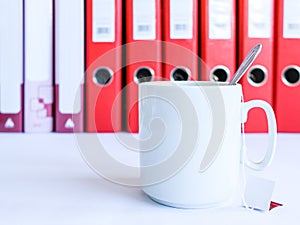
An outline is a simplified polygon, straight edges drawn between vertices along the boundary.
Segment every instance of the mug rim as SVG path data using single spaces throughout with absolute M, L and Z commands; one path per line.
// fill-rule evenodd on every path
M 149 82 L 145 82 L 138 85 L 144 86 L 155 87 L 167 87 L 176 85 L 180 87 L 191 87 L 189 88 L 196 87 L 217 87 L 222 88 L 227 87 L 229 88 L 238 87 L 242 85 L 238 83 L 234 85 L 229 85 L 229 82 L 225 82 L 207 81 L 151 81 Z

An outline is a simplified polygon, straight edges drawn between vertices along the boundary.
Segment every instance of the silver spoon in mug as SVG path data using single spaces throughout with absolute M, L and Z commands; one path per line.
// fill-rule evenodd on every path
M 253 62 L 257 57 L 261 51 L 262 47 L 262 44 L 256 44 L 249 52 L 237 70 L 232 79 L 229 83 L 229 85 L 235 85 L 241 78 Z

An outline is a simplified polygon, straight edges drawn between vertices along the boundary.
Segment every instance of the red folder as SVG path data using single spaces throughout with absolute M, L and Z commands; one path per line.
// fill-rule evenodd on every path
M 234 73 L 236 65 L 236 19 L 235 15 L 236 5 L 235 0 L 225 0 L 221 1 L 217 0 L 201 0 L 201 19 L 202 17 L 201 26 L 201 58 L 205 64 L 201 69 L 201 80 L 229 81 Z
M 165 0 L 163 6 L 164 11 L 163 16 L 163 38 L 164 42 L 163 49 L 163 74 L 165 79 L 176 80 L 198 80 L 198 5 L 198 0 Z
M 300 107 L 299 103 L 300 93 L 300 60 L 299 62 L 300 54 L 300 24 L 299 19 L 300 5 L 300 1 L 277 0 L 276 3 L 276 31 L 275 41 L 276 45 L 275 58 L 276 71 L 275 72 L 276 76 L 275 95 L 275 113 L 277 118 L 278 128 L 278 132 L 300 132 Z
M 122 80 L 121 76 L 122 58 L 122 51 L 121 47 L 122 41 L 122 0 L 87 0 L 86 3 L 86 86 L 86 130 L 89 132 L 114 132 L 121 131 L 121 100 Z
M 128 0 L 126 3 L 126 61 L 127 65 L 126 70 L 126 84 L 127 82 L 126 90 L 127 92 L 126 107 L 127 131 L 132 132 L 138 132 L 138 84 L 142 82 L 152 81 L 161 79 L 162 73 L 162 69 L 161 62 L 162 58 L 161 39 L 162 34 L 161 29 L 161 0 Z
M 274 68 L 273 55 L 274 33 L 273 29 L 274 25 L 274 0 L 267 0 L 263 1 L 259 0 L 238 0 L 239 8 L 239 19 L 238 17 L 239 25 L 239 35 L 238 33 L 239 41 L 239 46 L 238 53 L 239 63 L 242 63 L 242 61 L 249 51 L 255 44 L 260 43 L 263 45 L 262 50 L 260 54 L 245 74 L 241 81 L 244 95 L 244 100 L 247 101 L 254 99 L 262 99 L 273 105 L 273 82 L 274 74 L 273 66 Z M 267 120 L 264 112 L 260 109 L 254 109 L 248 112 L 254 116 L 250 115 L 245 127 L 245 132 L 267 132 Z

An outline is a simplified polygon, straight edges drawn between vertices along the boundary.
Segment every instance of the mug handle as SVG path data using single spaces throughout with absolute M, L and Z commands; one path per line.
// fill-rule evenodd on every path
M 275 151 L 277 139 L 277 126 L 275 117 L 274 112 L 271 106 L 266 102 L 262 100 L 253 100 L 243 103 L 242 122 L 244 124 L 247 120 L 249 110 L 253 108 L 260 108 L 264 110 L 265 111 L 268 122 L 268 147 L 264 158 L 259 162 L 250 161 L 247 157 L 245 163 L 249 168 L 256 170 L 262 170 L 268 166 L 271 162 L 273 158 Z

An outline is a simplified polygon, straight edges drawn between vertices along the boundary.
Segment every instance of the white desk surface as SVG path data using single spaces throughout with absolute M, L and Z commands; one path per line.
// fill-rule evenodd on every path
M 171 208 L 157 204 L 144 195 L 140 188 L 121 186 L 107 181 L 95 174 L 85 162 L 76 146 L 73 134 L 2 134 L 0 136 L 0 225 L 65 225 L 136 224 L 228 224 L 270 224 L 274 225 L 279 224 L 290 225 L 299 224 L 300 216 L 298 207 L 300 203 L 300 134 L 279 134 L 277 149 L 272 165 L 263 172 L 258 174 L 266 178 L 276 180 L 272 200 L 283 204 L 282 208 L 278 207 L 266 213 L 255 211 L 249 211 L 237 205 L 230 206 L 214 209 L 199 209 L 187 210 Z M 259 157 L 263 152 L 266 135 L 256 134 L 248 134 L 247 139 L 250 157 Z M 121 149 L 111 134 L 104 134 L 100 136 L 114 149 Z

